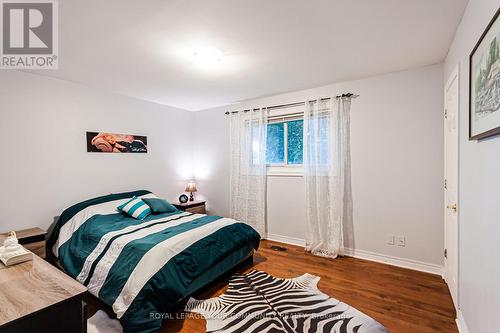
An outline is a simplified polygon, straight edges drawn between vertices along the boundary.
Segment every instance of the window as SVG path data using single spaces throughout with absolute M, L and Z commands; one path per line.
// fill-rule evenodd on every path
M 281 110 L 268 119 L 267 128 L 266 153 L 263 157 L 267 166 L 267 174 L 274 176 L 302 176 L 304 171 L 303 166 L 303 149 L 304 123 L 302 111 L 294 110 Z M 314 151 L 310 152 L 318 159 L 317 164 L 323 166 L 326 171 L 331 163 L 330 125 L 331 119 L 325 112 L 325 115 L 317 117 L 309 125 L 309 130 L 317 140 Z M 259 146 L 259 140 L 253 140 L 253 164 L 259 164 L 259 153 L 261 150 Z M 259 127 L 255 126 L 252 130 L 252 136 L 257 138 L 263 134 L 259 132 Z
M 266 163 L 273 169 L 271 173 L 281 173 L 285 167 L 301 167 L 303 162 L 303 119 L 294 117 L 290 120 L 283 119 L 277 120 L 271 120 L 267 127 L 266 158 Z M 301 171 L 296 168 L 295 171 Z M 278 167 L 282 170 L 277 170 Z
M 280 122 L 278 123 L 272 123 L 268 124 L 267 129 L 266 155 L 266 164 L 284 164 L 285 160 L 285 123 Z
M 294 165 L 303 163 L 303 120 L 301 119 L 287 122 L 287 162 Z

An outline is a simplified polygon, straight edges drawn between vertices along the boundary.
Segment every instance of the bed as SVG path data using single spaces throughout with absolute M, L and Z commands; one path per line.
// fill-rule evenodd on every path
M 133 197 L 156 198 L 152 192 L 143 190 L 109 195 L 84 201 L 65 210 L 56 223 L 48 241 L 49 250 L 65 272 L 86 286 L 90 293 L 112 308 L 126 332 L 154 332 L 158 331 L 166 314 L 176 310 L 178 306 L 190 296 L 248 258 L 259 247 L 260 237 L 256 231 L 248 225 L 229 218 L 178 211 L 170 213 L 149 216 L 142 220 L 135 219 L 117 211 L 116 207 Z

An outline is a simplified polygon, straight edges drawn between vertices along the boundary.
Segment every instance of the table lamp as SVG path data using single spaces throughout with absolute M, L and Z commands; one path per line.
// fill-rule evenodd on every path
M 187 185 L 185 191 L 190 193 L 190 197 L 189 199 L 190 201 L 194 201 L 194 197 L 193 192 L 197 192 L 197 190 L 195 182 L 192 179 Z

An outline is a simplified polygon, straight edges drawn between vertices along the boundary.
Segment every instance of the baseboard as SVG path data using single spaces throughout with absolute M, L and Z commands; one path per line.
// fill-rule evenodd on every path
M 363 250 L 346 248 L 348 249 L 344 249 L 344 255 L 361 259 L 378 262 L 395 266 L 438 275 L 442 275 L 443 270 L 442 266 L 410 259 L 396 257 Z M 291 237 L 268 233 L 267 235 L 267 239 L 278 242 L 299 246 L 305 246 L 305 240 L 299 238 Z
M 462 313 L 460 309 L 458 310 L 457 311 L 457 315 L 456 322 L 458 329 L 459 333 L 469 333 L 469 331 L 465 322 L 465 320 Z
M 267 233 L 267 237 L 266 239 L 273 241 L 284 243 L 292 245 L 300 246 L 304 247 L 306 243 L 304 239 L 297 238 L 293 237 L 285 236 L 269 233 Z
M 344 255 L 353 257 L 387 264 L 395 266 L 414 270 L 438 275 L 442 275 L 442 266 L 411 259 L 403 258 L 396 257 L 383 254 L 376 253 L 368 251 L 356 249 L 344 249 Z

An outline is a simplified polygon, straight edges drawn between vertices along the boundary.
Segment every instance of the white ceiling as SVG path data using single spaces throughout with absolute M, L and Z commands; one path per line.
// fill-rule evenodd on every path
M 126 0 L 59 0 L 60 34 L 59 70 L 39 73 L 82 83 L 99 88 L 188 110 L 198 110 L 258 97 L 319 86 L 324 84 L 428 65 L 443 61 L 468 0 L 200 0 Z M 193 47 L 207 46 L 219 49 L 225 56 L 217 66 L 208 70 L 202 70 L 193 64 L 189 56 Z

